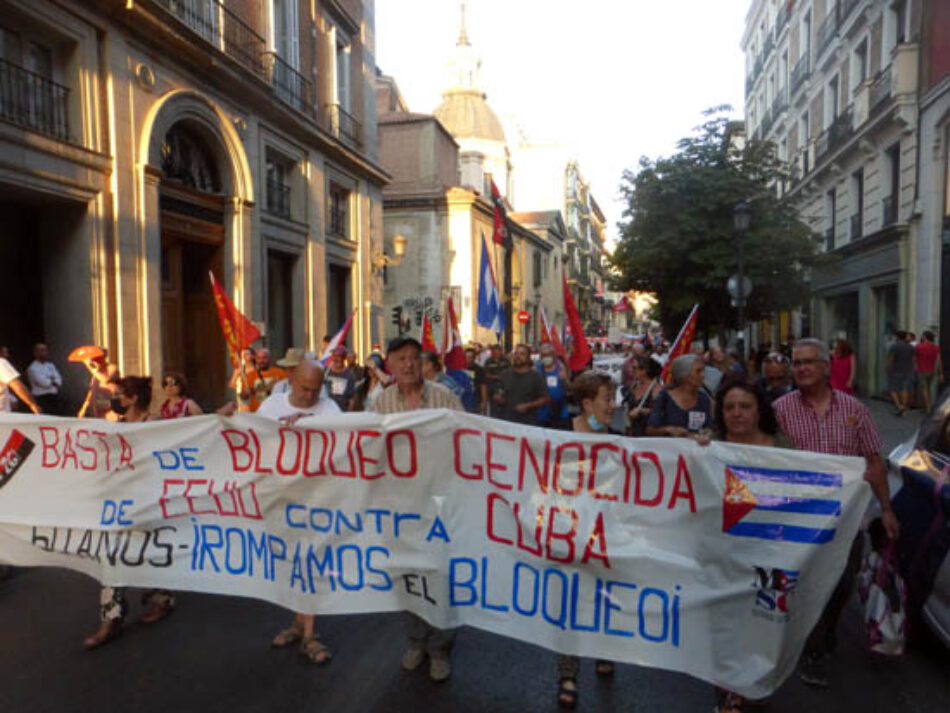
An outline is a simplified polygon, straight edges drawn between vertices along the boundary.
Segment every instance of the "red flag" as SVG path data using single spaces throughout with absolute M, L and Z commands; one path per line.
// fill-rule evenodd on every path
M 493 242 L 499 245 L 504 245 L 507 234 L 507 226 L 506 213 L 503 201 L 499 191 L 493 180 L 490 181 L 491 197 L 493 208 Z
M 321 366 L 326 367 L 332 355 L 333 350 L 340 345 L 345 346 L 346 337 L 350 328 L 357 309 L 354 309 L 342 327 L 337 332 L 329 342 L 321 355 L 320 360 Z
M 670 350 L 667 361 L 660 376 L 664 382 L 668 383 L 670 379 L 670 370 L 673 362 L 676 358 L 685 354 L 689 353 L 693 340 L 697 322 L 698 314 L 698 303 L 693 308 L 679 333 Z
M 230 359 L 234 368 L 240 368 L 240 352 L 249 346 L 260 337 L 260 331 L 248 318 L 237 309 L 216 279 L 213 273 L 209 272 L 212 284 L 214 300 L 224 336 L 228 347 Z
M 612 311 L 619 313 L 628 311 L 629 307 L 629 303 L 627 295 L 623 295 L 621 299 L 612 307 Z
M 563 297 L 567 326 L 570 330 L 573 340 L 573 349 L 570 356 L 567 360 L 567 367 L 571 370 L 576 372 L 586 368 L 592 357 L 592 352 L 583 331 L 579 314 L 575 305 L 568 286 L 566 278 L 562 276 L 563 282 Z
M 423 317 L 420 334 L 420 341 L 423 351 L 439 354 L 434 340 L 432 325 L 427 312 L 423 312 Z
M 554 348 L 557 355 L 566 361 L 566 352 L 558 334 L 558 330 L 549 322 L 543 304 L 541 306 L 541 343 L 550 342 Z
M 446 318 L 444 328 L 442 349 L 445 369 L 466 369 L 466 359 L 452 299 L 449 295 L 446 305 Z

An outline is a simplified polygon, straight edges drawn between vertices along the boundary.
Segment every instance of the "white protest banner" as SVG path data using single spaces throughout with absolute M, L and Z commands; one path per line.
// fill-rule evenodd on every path
M 750 696 L 768 696 L 793 669 L 804 641 L 837 581 L 870 494 L 859 459 L 714 443 L 707 447 L 677 439 L 631 439 L 548 431 L 440 409 L 389 416 L 354 414 L 302 421 L 293 429 L 249 415 L 228 419 L 213 416 L 140 424 L 0 415 L 0 560 L 23 565 L 64 566 L 87 573 L 103 583 L 244 595 L 274 602 L 296 611 L 324 614 L 410 610 L 439 627 L 469 625 L 562 652 L 682 671 Z
M 593 360 L 593 368 L 598 371 L 603 371 L 609 374 L 615 384 L 620 385 L 622 381 L 622 371 L 623 365 L 629 356 L 620 354 L 607 354 L 603 355 L 594 355 Z

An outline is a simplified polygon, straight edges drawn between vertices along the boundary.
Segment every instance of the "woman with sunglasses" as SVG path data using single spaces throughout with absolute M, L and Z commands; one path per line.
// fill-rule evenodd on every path
M 152 378 L 129 376 L 119 380 L 118 385 L 117 396 L 112 405 L 112 410 L 118 414 L 119 423 L 141 423 L 155 420 L 149 409 L 152 396 Z M 86 649 L 97 648 L 113 640 L 121 634 L 124 620 L 127 610 L 126 588 L 106 586 L 101 589 L 100 598 L 100 625 L 98 630 L 83 641 Z M 147 592 L 143 597 L 143 603 L 149 607 L 139 620 L 145 624 L 155 623 L 166 617 L 174 608 L 174 596 L 170 591 L 153 589 Z
M 164 376 L 163 383 L 166 399 L 161 406 L 160 413 L 163 420 L 199 415 L 203 413 L 202 409 L 191 399 L 187 397 L 187 385 L 183 375 L 173 372 L 169 372 Z

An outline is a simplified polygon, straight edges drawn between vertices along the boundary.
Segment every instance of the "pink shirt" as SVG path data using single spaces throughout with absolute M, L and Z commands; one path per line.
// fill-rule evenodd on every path
M 805 401 L 800 391 L 794 391 L 776 400 L 773 405 L 781 429 L 799 449 L 836 455 L 867 457 L 879 455 L 883 444 L 868 409 L 858 400 L 840 391 L 832 391 L 831 401 L 823 417 L 819 417 L 815 409 Z

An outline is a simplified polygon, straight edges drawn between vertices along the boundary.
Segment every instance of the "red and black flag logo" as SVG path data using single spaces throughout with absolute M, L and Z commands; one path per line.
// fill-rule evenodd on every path
M 490 183 L 492 205 L 493 203 L 493 243 L 500 245 L 505 245 L 508 235 L 507 216 L 503 200 L 498 189 L 493 180 Z
M 8 483 L 26 460 L 34 448 L 34 443 L 27 438 L 15 428 L 0 453 L 0 488 Z

